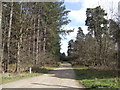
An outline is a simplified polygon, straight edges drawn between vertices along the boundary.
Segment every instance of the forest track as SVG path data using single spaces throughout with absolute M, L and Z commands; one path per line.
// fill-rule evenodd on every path
M 73 90 L 74 88 L 80 90 L 80 88 L 84 88 L 82 84 L 78 83 L 75 79 L 75 75 L 74 71 L 71 66 L 71 64 L 64 62 L 60 67 L 52 71 L 48 74 L 46 74 L 39 76 L 30 78 L 24 79 L 9 83 L 5 84 L 2 85 L 2 88 L 64 88 L 70 90 L 70 89 Z

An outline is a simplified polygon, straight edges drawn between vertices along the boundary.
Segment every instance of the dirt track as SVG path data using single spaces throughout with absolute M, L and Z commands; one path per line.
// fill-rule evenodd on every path
M 20 80 L 13 82 L 2 85 L 2 88 L 70 88 L 68 89 L 72 88 L 70 89 L 77 88 L 82 88 L 84 87 L 75 80 L 75 75 L 73 70 L 70 64 L 68 63 L 64 63 L 60 66 L 61 67 L 53 71 L 48 74 L 46 74 L 39 76 L 31 78 Z

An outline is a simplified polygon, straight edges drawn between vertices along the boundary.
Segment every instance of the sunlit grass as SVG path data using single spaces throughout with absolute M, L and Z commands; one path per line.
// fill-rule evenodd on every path
M 0 81 L 3 81 L 1 82 L 0 83 L 1 84 L 2 84 L 14 81 L 27 78 L 37 76 L 42 75 L 42 73 L 30 73 L 32 74 L 28 73 L 23 73 L 23 74 L 12 76 L 4 76 L 0 77 Z
M 120 78 L 117 77 L 117 71 L 112 70 L 108 71 L 107 69 L 107 71 L 103 70 L 90 69 L 87 67 L 74 67 L 74 68 L 76 75 L 76 79 L 84 84 L 84 86 L 86 86 L 88 88 L 119 88 L 120 84 Z

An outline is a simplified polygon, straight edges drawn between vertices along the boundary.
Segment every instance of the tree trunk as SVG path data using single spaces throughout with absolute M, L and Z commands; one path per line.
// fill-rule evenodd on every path
M 45 54 L 46 51 L 46 26 L 44 29 L 44 33 L 43 46 L 43 50 Z
M 2 22 L 2 2 L 0 0 L 0 67 L 2 70 L 1 64 L 2 66 L 3 54 L 2 41 L 2 26 L 1 28 L 2 24 L 1 26 Z M 0 71 L 1 71 L 1 70 L 0 69 Z
M 118 60 L 117 58 L 118 62 L 118 67 L 120 70 L 120 39 L 118 42 Z
M 36 60 L 35 55 L 36 57 L 35 49 L 36 51 L 35 45 L 36 47 L 36 41 L 35 43 L 36 38 L 35 33 L 36 35 L 35 28 L 35 24 L 36 26 L 35 22 L 35 18 L 34 20 L 34 24 L 33 37 L 33 54 L 34 64 L 36 64 Z
M 39 49 L 40 45 L 39 46 L 40 41 L 39 43 L 40 39 L 40 16 L 38 16 L 38 24 L 37 35 L 36 48 L 36 63 L 37 65 L 39 53 Z
M 12 24 L 13 12 L 13 1 L 11 4 L 10 17 L 9 26 L 8 33 L 8 37 L 7 46 L 8 50 L 7 55 L 8 53 L 8 59 L 6 64 L 6 68 L 5 72 L 9 71 L 7 70 L 8 68 L 10 57 L 10 42 L 11 32 Z
M 39 42 L 39 30 L 37 30 L 37 35 L 36 48 L 36 65 L 38 61 L 38 57 L 39 51 L 38 52 L 39 48 L 38 44 Z
M 18 40 L 18 44 L 17 42 L 18 46 L 17 57 L 16 68 L 15 72 L 19 72 L 20 70 L 20 42 Z
M 15 72 L 19 72 L 20 70 L 20 64 L 21 54 L 21 50 L 22 40 L 23 34 L 22 33 L 23 29 L 22 26 L 23 28 L 22 19 L 22 11 L 23 5 L 21 3 L 21 7 L 20 11 L 21 9 L 20 14 L 20 27 L 21 25 L 20 30 L 19 34 L 20 33 L 19 39 L 17 45 L 18 46 L 17 57 L 16 68 Z
M 31 31 L 30 34 L 28 44 L 28 57 L 31 57 L 31 38 L 32 40 L 31 35 Z
M 23 35 L 20 35 L 20 38 L 17 45 L 18 45 L 17 57 L 16 68 L 15 72 L 19 72 L 20 70 L 20 63 L 21 53 L 20 55 L 21 51 L 22 39 Z M 20 34 L 22 31 L 22 27 L 20 30 Z

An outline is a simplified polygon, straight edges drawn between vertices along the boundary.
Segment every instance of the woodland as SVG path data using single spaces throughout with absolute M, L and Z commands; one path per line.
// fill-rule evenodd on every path
M 2 37 L 1 50 L 1 57 L 0 61 L 1 67 L 1 71 L 5 73 L 8 72 L 23 72 L 29 68 L 30 67 L 34 67 L 55 66 L 59 66 L 59 62 L 63 61 L 65 60 L 69 62 L 73 65 L 98 67 L 100 68 L 107 69 L 118 69 L 120 66 L 119 62 L 120 60 L 120 16 L 116 15 L 115 19 L 106 19 L 107 15 L 106 11 L 99 6 L 95 8 L 87 8 L 86 13 L 86 18 L 85 25 L 88 26 L 88 33 L 84 35 L 82 28 L 78 26 L 78 31 L 77 35 L 76 40 L 70 40 L 68 44 L 68 55 L 67 57 L 64 53 L 60 53 L 61 45 L 61 39 L 60 35 L 65 35 L 68 33 L 72 32 L 72 30 L 63 30 L 60 28 L 64 25 L 66 25 L 71 21 L 68 17 L 69 10 L 66 10 L 66 8 L 64 4 L 64 2 L 2 2 L 1 5 L 1 11 L 2 11 L 0 20 L 1 26 L 2 31 L 1 32 Z

